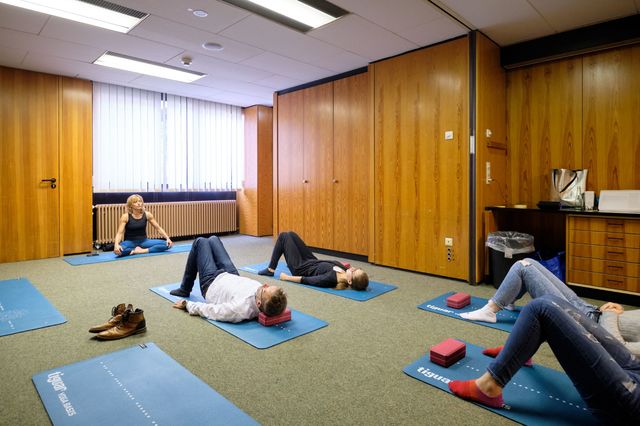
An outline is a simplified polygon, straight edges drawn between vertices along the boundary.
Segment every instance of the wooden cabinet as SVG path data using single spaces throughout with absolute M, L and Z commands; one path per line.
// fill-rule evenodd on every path
M 364 73 L 278 96 L 275 102 L 277 122 L 276 145 L 274 149 L 276 169 L 274 218 L 275 232 L 296 231 L 309 246 L 339 251 L 366 255 L 368 250 L 369 126 L 368 75 Z
M 568 251 L 567 264 L 568 282 L 573 283 L 635 293 L 640 292 L 640 218 L 598 217 L 569 216 L 567 225 L 568 231 L 567 245 Z
M 273 127 L 272 108 L 261 106 L 254 106 L 244 109 L 244 152 L 245 156 L 243 188 L 238 192 L 237 197 L 239 212 L 239 231 L 243 234 L 255 236 L 271 235 L 273 231 L 273 216 L 272 199 L 273 195 L 272 132 Z

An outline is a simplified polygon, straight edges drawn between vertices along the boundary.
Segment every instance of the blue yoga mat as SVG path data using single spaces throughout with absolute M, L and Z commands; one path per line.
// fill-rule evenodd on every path
M 566 374 L 540 365 L 521 368 L 504 389 L 503 398 L 508 408 L 497 409 L 478 404 L 480 406 L 517 422 L 528 425 L 593 425 L 598 424 Z M 451 366 L 446 368 L 431 362 L 427 354 L 403 369 L 405 373 L 414 378 L 450 393 L 448 382 L 452 380 L 468 380 L 476 378 L 484 373 L 492 358 L 483 355 L 481 347 L 466 343 L 466 357 Z
M 487 304 L 488 299 L 471 296 L 471 304 L 461 309 L 450 308 L 446 304 L 446 298 L 456 293 L 454 292 L 449 292 L 418 305 L 419 309 L 443 315 L 476 324 L 509 332 L 511 331 L 518 317 L 521 307 L 516 307 L 514 311 L 502 310 L 497 313 L 497 323 L 491 323 L 467 320 L 457 315 L 460 313 L 473 311 L 481 308 Z
M 291 320 L 286 322 L 267 327 L 260 324 L 257 319 L 236 323 L 232 323 L 210 320 L 207 319 L 208 322 L 242 340 L 258 349 L 265 349 L 314 331 L 327 326 L 327 322 L 316 318 L 293 309 L 291 309 Z M 150 290 L 168 300 L 174 302 L 182 298 L 171 295 L 170 291 L 179 287 L 179 283 L 151 288 Z M 188 300 L 196 302 L 204 302 L 197 280 L 191 294 Z
M 67 321 L 46 298 L 25 278 L 19 278 L 10 280 L 0 281 L 0 336 L 8 335 L 30 330 L 57 325 Z
M 117 424 L 158 425 L 196 425 L 200 424 L 215 425 L 257 425 L 258 423 L 166 354 L 153 343 L 146 343 L 33 375 L 32 379 L 53 425 L 113 425 Z
M 337 290 L 334 288 L 325 288 L 301 284 L 296 284 L 298 285 L 315 290 L 343 297 L 358 301 L 366 301 L 393 290 L 397 288 L 397 286 L 373 281 L 369 281 L 368 288 L 364 291 L 360 291 L 349 289 L 341 290 Z M 255 274 L 259 271 L 268 267 L 268 262 L 264 262 L 258 264 L 241 267 L 240 270 Z M 280 261 L 273 276 L 277 278 L 281 272 L 291 275 L 291 273 L 285 263 L 281 262 Z
M 175 245 L 167 251 L 141 254 L 125 256 L 126 257 L 118 257 L 112 252 L 105 252 L 95 256 L 80 255 L 74 256 L 64 257 L 63 260 L 73 266 L 77 266 L 91 264 L 107 262 L 130 259 L 135 259 L 145 257 L 186 252 L 191 250 L 191 244 L 184 244 L 180 245 Z

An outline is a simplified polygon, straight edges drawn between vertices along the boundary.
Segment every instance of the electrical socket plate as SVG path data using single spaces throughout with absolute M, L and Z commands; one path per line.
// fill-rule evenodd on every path
M 454 136 L 454 135 L 453 131 L 445 131 L 445 135 L 444 136 L 445 140 L 453 140 Z
M 444 240 L 445 246 L 449 247 L 453 246 L 453 238 L 447 237 L 446 236 Z

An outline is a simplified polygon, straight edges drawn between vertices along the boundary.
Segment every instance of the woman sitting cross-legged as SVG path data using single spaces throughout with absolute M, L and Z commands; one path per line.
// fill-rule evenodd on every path
M 561 297 L 546 295 L 532 301 L 523 308 L 512 331 L 503 348 L 481 377 L 467 381 L 451 381 L 448 386 L 454 394 L 462 398 L 475 401 L 494 408 L 500 408 L 504 405 L 502 391 L 516 373 L 538 349 L 542 343 L 546 341 L 592 413 L 605 424 L 637 424 L 640 419 L 640 359 L 631 353 L 625 346 L 599 325 Z
M 279 260 L 283 253 L 288 267 L 293 274 L 293 276 L 281 272 L 279 279 L 325 288 L 335 288 L 339 290 L 350 288 L 354 290 L 366 290 L 368 283 L 368 276 L 362 269 L 353 267 L 348 268 L 338 261 L 324 260 L 318 260 L 295 232 L 284 232 L 279 234 L 273 249 L 272 256 L 268 268 L 259 271 L 259 275 L 273 276 Z
M 538 262 L 532 259 L 525 259 L 517 262 L 511 267 L 507 275 L 494 295 L 485 306 L 475 311 L 458 314 L 463 318 L 470 320 L 496 323 L 496 313 L 502 309 L 508 309 L 511 304 L 528 292 L 533 299 L 546 295 L 553 295 L 562 299 L 569 303 L 576 309 L 592 320 L 599 323 L 611 334 L 627 347 L 634 355 L 640 356 L 640 309 L 625 311 L 621 305 L 609 302 L 599 308 L 586 302 L 580 298 L 564 283 Z

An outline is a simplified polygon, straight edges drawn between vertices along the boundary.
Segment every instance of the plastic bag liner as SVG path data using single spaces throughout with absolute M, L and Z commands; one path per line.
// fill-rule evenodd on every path
M 562 281 L 565 282 L 565 252 L 563 251 L 556 255 L 549 258 L 544 259 L 542 255 L 538 251 L 537 255 L 539 263 L 549 270 L 552 273 Z
M 511 231 L 499 231 L 489 233 L 486 244 L 490 248 L 497 251 L 503 252 L 505 258 L 512 258 L 514 254 L 530 253 L 535 251 L 534 244 L 534 237 L 528 234 Z

